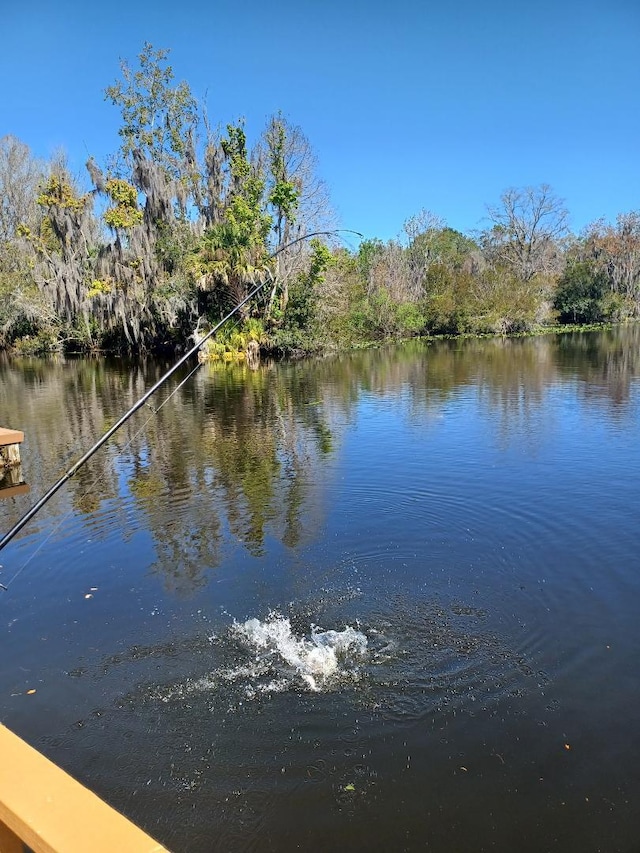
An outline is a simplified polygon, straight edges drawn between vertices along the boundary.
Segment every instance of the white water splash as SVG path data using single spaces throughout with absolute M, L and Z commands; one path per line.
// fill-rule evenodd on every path
M 312 691 L 319 691 L 339 675 L 350 671 L 367 655 L 367 637 L 348 625 L 341 631 L 323 631 L 313 625 L 310 637 L 294 635 L 290 620 L 277 613 L 271 613 L 266 620 L 250 619 L 243 623 L 234 622 L 233 631 L 255 654 L 256 660 L 262 664 L 271 658 L 292 667 Z
M 220 658 L 219 665 L 203 676 L 170 685 L 164 685 L 152 691 L 151 696 L 163 702 L 182 700 L 197 694 L 215 695 L 228 701 L 228 711 L 237 711 L 244 701 L 304 687 L 314 692 L 333 691 L 346 683 L 360 680 L 361 665 L 370 658 L 367 636 L 349 625 L 341 631 L 332 630 L 324 631 L 313 625 L 308 635 L 295 635 L 289 619 L 274 611 L 263 621 L 254 618 L 242 623 L 234 621 L 227 631 L 219 635 L 212 634 L 209 639 L 214 654 Z

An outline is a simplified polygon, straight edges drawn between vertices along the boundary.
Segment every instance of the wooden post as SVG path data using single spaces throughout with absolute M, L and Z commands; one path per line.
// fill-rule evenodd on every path
M 24 432 L 0 427 L 0 467 L 11 467 L 20 464 L 20 444 L 24 439 Z

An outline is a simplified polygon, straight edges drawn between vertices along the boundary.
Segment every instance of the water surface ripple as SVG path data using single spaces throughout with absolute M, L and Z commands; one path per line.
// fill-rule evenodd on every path
M 640 648 L 637 508 L 640 504 L 640 325 L 606 331 L 522 340 L 421 342 L 296 364 L 204 367 L 154 417 L 146 408 L 70 482 L 2 553 L 1 582 L 14 581 L 0 599 L 0 623 L 6 652 L 0 680 L 0 719 L 175 851 L 280 851 L 334 847 L 357 851 L 630 851 L 637 848 L 640 732 L 633 713 L 640 699 Z M 0 502 L 0 518 L 6 530 L 164 369 L 154 361 L 15 361 L 0 359 L 0 421 L 25 431 L 23 475 L 32 493 Z

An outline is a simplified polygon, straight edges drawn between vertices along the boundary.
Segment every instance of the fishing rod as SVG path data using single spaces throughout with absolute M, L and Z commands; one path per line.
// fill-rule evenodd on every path
M 154 393 L 231 318 L 248 302 L 273 281 L 269 277 L 259 284 L 210 330 L 205 336 L 200 339 L 139 399 L 129 409 L 110 429 L 106 431 L 94 445 L 63 474 L 59 479 L 14 525 L 0 540 L 0 552 L 25 525 L 36 515 L 57 492 L 114 434 L 132 415 L 145 405 Z M 275 259 L 280 253 L 305 240 L 320 236 L 334 236 L 339 233 L 349 233 L 362 237 L 361 233 L 346 229 L 338 229 L 330 231 L 317 231 L 306 234 L 291 241 L 268 256 L 267 261 Z M 6 591 L 7 587 L 0 583 L 0 588 Z

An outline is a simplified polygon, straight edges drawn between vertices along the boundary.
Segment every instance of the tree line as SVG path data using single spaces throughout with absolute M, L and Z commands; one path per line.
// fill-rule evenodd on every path
M 487 225 L 473 234 L 460 233 L 426 210 L 408 219 L 399 238 L 389 241 L 363 240 L 356 251 L 346 248 L 333 236 L 336 220 L 310 144 L 303 131 L 277 113 L 250 149 L 243 120 L 215 128 L 185 82 L 176 83 L 167 52 L 145 44 L 134 68 L 123 61 L 119 80 L 105 90 L 105 98 L 120 111 L 120 147 L 107 164 L 87 161 L 88 185 L 73 176 L 62 154 L 45 163 L 34 158 L 26 144 L 10 135 L 0 139 L 0 348 L 19 352 L 182 349 L 246 295 L 255 284 L 265 282 L 262 300 L 244 310 L 237 325 L 223 331 L 209 346 L 210 356 L 243 350 L 251 340 L 276 353 L 305 353 L 384 339 L 430 334 L 515 333 L 560 323 L 617 322 L 640 314 L 640 211 L 621 214 L 614 225 L 599 219 L 578 236 L 569 232 L 567 208 L 548 185 L 506 189 L 496 204 L 487 206 Z

